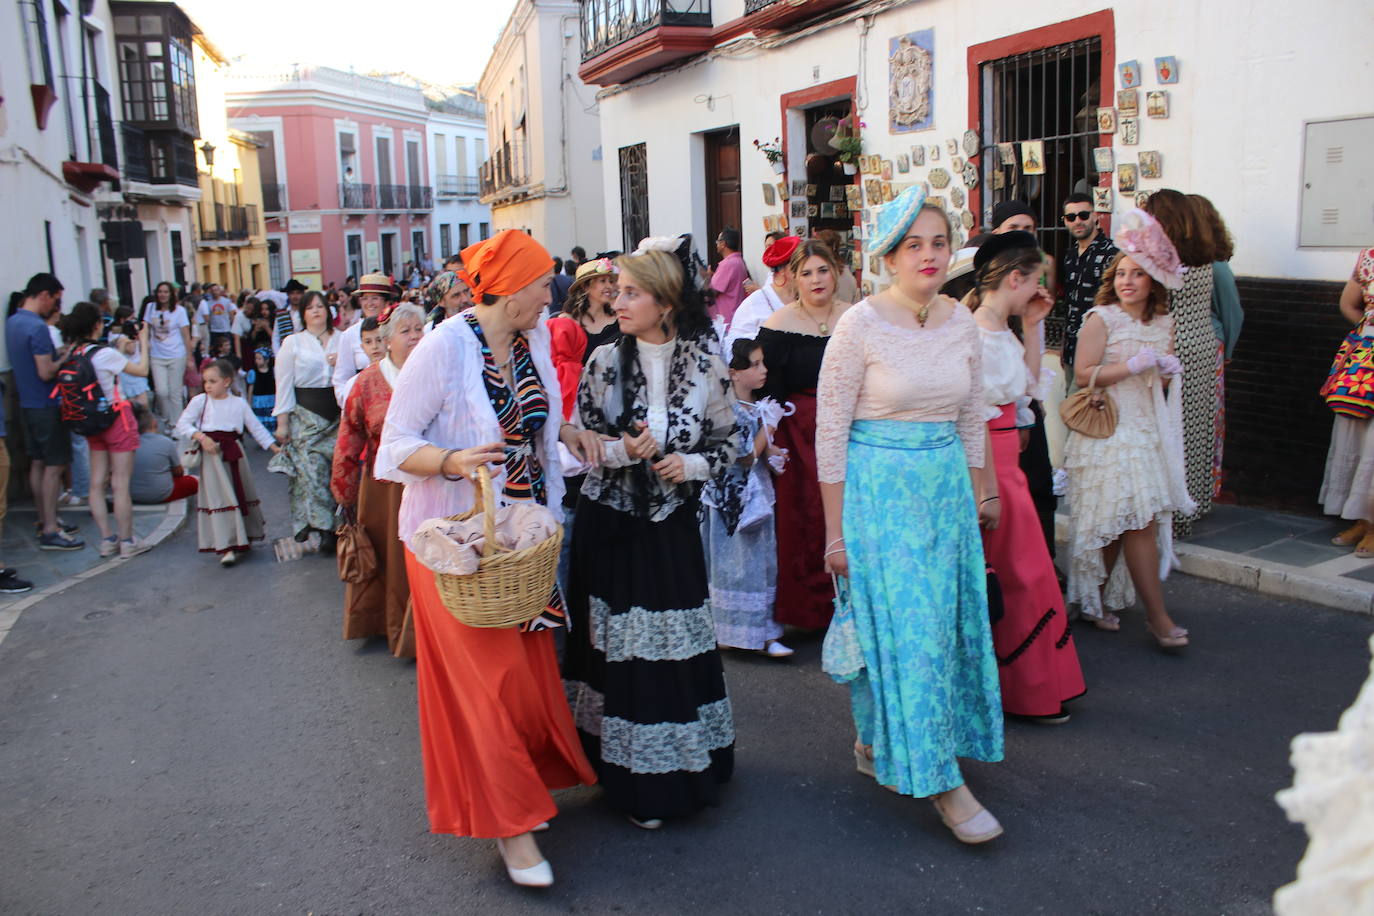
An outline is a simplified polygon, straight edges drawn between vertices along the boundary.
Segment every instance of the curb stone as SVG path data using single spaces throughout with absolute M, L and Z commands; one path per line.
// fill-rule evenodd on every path
M 23 611 L 45 599 L 61 593 L 78 583 L 95 577 L 128 562 L 114 557 L 100 562 L 95 566 L 38 590 L 26 594 L 20 599 L 0 610 L 0 643 L 2 643 L 21 615 Z M 186 521 L 188 500 L 182 499 L 166 505 L 164 517 L 145 541 L 152 546 L 157 546 L 177 532 Z

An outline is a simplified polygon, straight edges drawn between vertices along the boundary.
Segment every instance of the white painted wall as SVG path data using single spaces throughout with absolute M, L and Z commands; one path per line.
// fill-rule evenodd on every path
M 79 79 L 63 80 L 57 41 L 66 42 L 69 75 L 80 76 L 81 20 L 75 12 L 66 17 L 67 33 L 61 36 L 51 6 L 47 5 L 47 24 L 57 101 L 49 113 L 46 128 L 39 131 L 29 89 L 32 80 L 24 43 L 23 17 L 31 11 L 28 5 L 6 4 L 0 15 L 0 93 L 6 101 L 0 111 L 0 196 L 7 217 L 0 222 L 0 293 L 22 288 L 33 273 L 49 271 L 45 222 L 50 226 L 53 269 L 67 289 L 64 301 L 68 307 L 86 297 L 92 287 L 102 285 L 98 242 L 100 233 L 94 197 L 69 186 L 62 175 L 62 163 L 69 158 L 66 106 L 70 105 L 76 128 L 76 151 L 79 161 L 99 160 L 99 150 L 92 151 L 85 135 Z M 107 42 L 97 39 L 103 85 L 111 92 L 117 130 L 118 114 L 118 84 L 110 68 Z M 98 0 L 84 26 L 105 33 L 112 25 L 108 3 Z
M 576 75 L 580 62 L 579 5 L 571 0 L 520 0 L 515 9 L 479 83 L 479 93 L 488 109 L 489 154 L 496 152 L 502 141 L 502 127 L 512 141 L 520 112 L 524 110 L 532 200 L 514 204 L 495 204 L 492 209 L 493 232 L 508 228 L 527 229 L 556 256 L 565 256 L 571 247 L 579 244 L 590 252 L 605 249 L 605 207 L 602 190 L 603 165 L 594 158 L 601 141 L 595 88 L 584 85 Z
M 1123 0 L 1115 5 L 1116 62 L 1137 58 L 1144 69 L 1140 145 L 1117 148 L 1117 160 L 1133 162 L 1139 150 L 1160 150 L 1164 159 L 1162 180 L 1140 182 L 1146 191 L 1164 186 L 1207 195 L 1219 207 L 1236 239 L 1235 271 L 1242 275 L 1337 280 L 1349 275 L 1356 251 L 1300 249 L 1297 242 L 1303 120 L 1374 112 L 1367 91 L 1374 69 L 1366 38 L 1374 24 L 1372 12 L 1342 0 L 1223 2 L 1201 5 L 1185 0 Z M 651 231 L 660 235 L 691 230 L 700 238 L 705 225 L 698 133 L 739 123 L 742 143 L 743 222 L 746 258 L 755 263 L 763 237 L 762 216 L 779 210 L 763 206 L 761 183 L 777 180 L 765 158 L 751 147 L 753 138 L 772 138 L 781 132 L 778 96 L 859 73 L 866 152 L 892 158 L 916 144 L 932 145 L 961 135 L 968 125 L 967 47 L 1101 10 L 1101 0 L 1064 0 L 1052 6 L 989 0 L 932 0 L 902 7 L 874 18 L 866 40 L 853 24 L 840 25 L 775 49 L 704 61 L 624 91 L 611 90 L 600 99 L 606 236 L 620 244 L 618 148 L 642 141 L 648 144 Z M 930 130 L 893 136 L 887 130 L 887 39 L 926 27 L 935 29 L 935 127 Z M 1169 54 L 1179 59 L 1180 83 L 1156 88 L 1152 60 Z M 1170 90 L 1170 119 L 1144 117 L 1144 89 Z M 923 170 L 914 168 L 908 179 L 920 180 Z
M 485 121 L 446 112 L 430 110 L 426 128 L 430 160 L 430 172 L 434 185 L 434 209 L 431 218 L 430 247 L 436 267 L 442 266 L 443 258 L 458 251 L 460 246 L 459 226 L 465 223 L 470 225 L 470 243 L 479 239 L 479 227 L 482 222 L 491 223 L 491 210 L 476 197 L 456 197 L 440 196 L 438 189 L 438 176 L 442 174 L 464 176 L 476 181 L 481 163 L 474 158 L 478 139 L 485 141 L 487 134 Z M 440 225 L 450 225 L 450 251 L 442 249 Z M 457 137 L 464 137 L 462 164 L 457 161 Z M 442 138 L 442 156 L 439 139 Z

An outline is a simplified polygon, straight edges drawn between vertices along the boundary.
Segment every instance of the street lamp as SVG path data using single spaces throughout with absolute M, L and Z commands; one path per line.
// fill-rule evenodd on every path
M 214 154 L 216 147 L 208 141 L 204 141 L 201 145 L 201 151 L 207 166 L 207 170 L 213 170 Z

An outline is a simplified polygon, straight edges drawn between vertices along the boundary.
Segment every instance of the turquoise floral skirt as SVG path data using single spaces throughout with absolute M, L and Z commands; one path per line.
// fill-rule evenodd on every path
M 1003 757 L 1003 725 L 998 672 L 988 617 L 984 558 L 965 454 L 952 422 L 861 420 L 851 424 L 843 518 L 850 573 L 845 604 L 837 610 L 836 621 L 852 620 L 863 665 L 847 677 L 859 740 L 873 746 L 877 781 L 914 797 L 927 797 L 963 784 L 957 757 L 996 763 Z

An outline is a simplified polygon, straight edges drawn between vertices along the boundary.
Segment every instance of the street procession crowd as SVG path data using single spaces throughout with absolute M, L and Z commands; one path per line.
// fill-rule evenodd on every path
M 291 536 L 340 556 L 344 639 L 383 637 L 394 656 L 415 659 L 426 801 L 432 831 L 494 839 L 514 883 L 546 887 L 554 877 L 534 838 L 558 812 L 552 791 L 600 783 L 607 803 L 647 831 L 716 803 L 733 770 L 735 731 L 720 650 L 790 657 L 784 631 L 823 633 L 822 667 L 852 698 L 855 769 L 892 792 L 931 800 L 937 816 L 960 842 L 987 843 L 1004 830 L 967 787 L 958 760 L 1001 761 L 1004 716 L 1058 726 L 1086 690 L 1069 617 L 1114 632 L 1139 596 L 1147 635 L 1166 651 L 1189 646 L 1189 632 L 1171 616 L 1161 583 L 1175 563 L 1172 541 L 1208 509 L 1221 484 L 1225 366 L 1242 328 L 1227 228 L 1206 198 L 1162 189 L 1102 230 L 1088 194 L 1069 195 L 1061 216 L 1074 241 L 1057 264 L 1039 248 L 1033 211 L 1015 200 L 996 205 L 986 232 L 955 252 L 948 217 L 917 184 L 878 209 L 864 252 L 881 257 L 889 284 L 862 299 L 837 238 L 771 235 L 762 258 L 770 276 L 754 285 L 735 228 L 719 233 L 715 269 L 703 265 L 688 236 L 646 238 L 635 251 L 557 259 L 527 233 L 503 230 L 429 271 L 368 275 L 317 291 L 296 282 L 230 299 L 219 286 L 185 291 L 163 282 L 139 309 L 113 308 L 102 290 L 62 315 L 60 281 L 39 273 L 12 300 L 7 337 L 44 548 L 82 549 L 58 515 L 65 485 L 78 493 L 74 441 L 87 451 L 89 508 L 101 532 L 100 556 L 132 556 L 147 548 L 132 535 L 131 503 L 195 497 L 199 548 L 232 567 L 266 532 L 243 436 L 273 453 L 266 468 L 288 478 Z M 510 625 L 469 625 L 450 586 L 455 568 L 508 535 L 535 552 L 558 533 L 556 582 Z M 1374 459 L 1362 424 L 1337 422 L 1323 502 L 1357 523 L 1343 541 L 1374 548 L 1368 505 Z M 1061 385 L 1069 539 L 1055 566 L 1054 491 L 1042 402 Z M 1374 253 L 1365 252 L 1340 307 L 1360 324 L 1374 305 Z M 1058 373 L 1045 368 L 1045 319 L 1059 302 L 1067 320 Z M 488 493 L 501 526 L 462 527 Z

